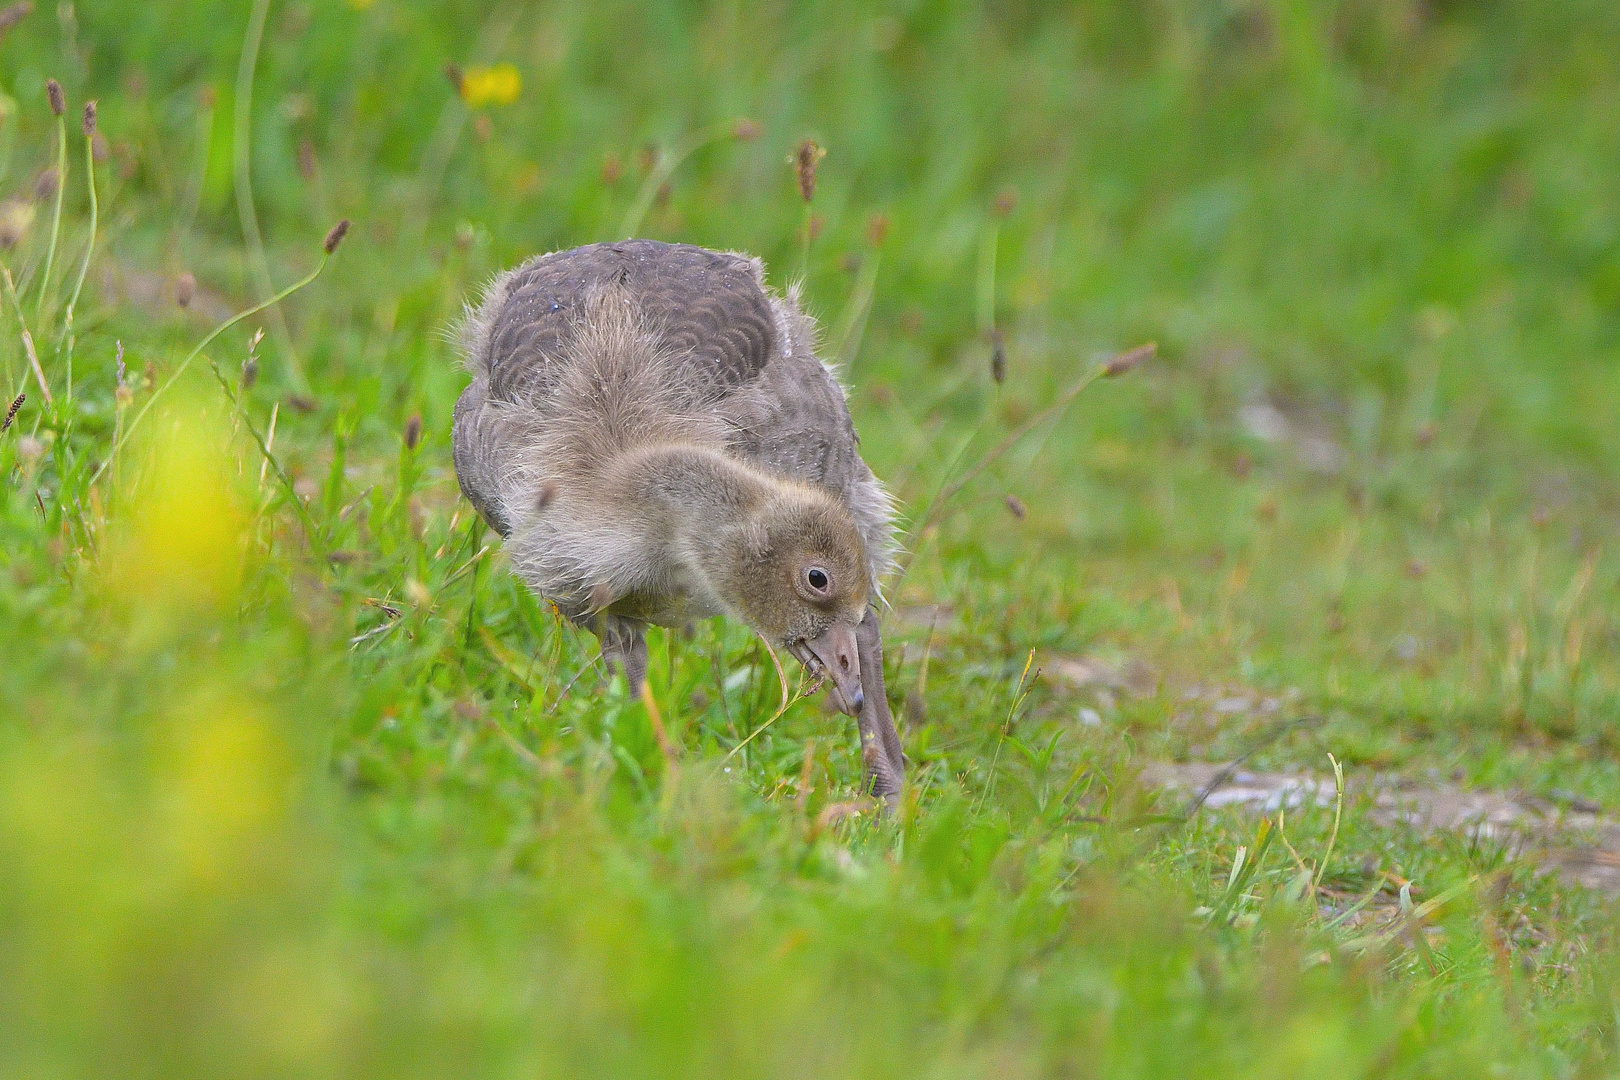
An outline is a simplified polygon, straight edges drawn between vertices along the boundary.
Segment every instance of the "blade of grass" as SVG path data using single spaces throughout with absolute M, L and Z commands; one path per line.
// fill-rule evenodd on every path
M 27 360 L 39 386 L 48 409 L 54 413 L 54 399 L 37 356 L 33 338 L 28 328 L 11 274 L 8 267 L 0 266 L 0 274 L 3 278 L 7 295 L 11 302 L 19 320 L 20 334 Z M 22 381 L 26 383 L 26 372 Z
M 1099 379 L 1122 372 L 1151 357 L 1156 351 L 1156 343 L 1148 343 L 1118 354 L 1109 360 L 1095 365 L 1066 389 L 1054 402 L 1028 419 L 983 455 L 961 477 L 943 484 L 910 532 L 913 537 L 921 536 L 928 527 L 936 523 L 944 509 L 954 497 L 1029 433 L 1050 419 L 1060 416 L 1078 395 Z M 891 588 L 897 589 L 909 570 L 914 556 L 908 553 L 901 561 Z
M 1336 799 L 1334 820 L 1328 843 L 1318 867 L 1313 883 L 1313 890 L 1319 887 L 1334 849 L 1340 828 L 1344 798 L 1344 790 L 1343 769 L 1341 764 L 1330 752 L 1329 757 L 1332 764 L 1336 787 Z
M 728 761 L 756 738 L 760 734 L 771 726 L 794 704 L 805 696 L 802 692 L 796 693 L 790 698 L 785 672 L 774 649 L 762 635 L 757 637 L 772 659 L 779 681 L 781 693 L 781 705 L 773 715 L 728 752 L 722 761 Z
M 326 250 L 316 266 L 309 274 L 288 286 L 267 300 L 243 310 L 220 324 L 197 344 L 169 376 L 150 396 L 125 429 L 120 440 L 116 441 L 108 455 L 92 476 L 89 483 L 93 486 L 156 402 L 184 373 L 203 350 L 224 332 L 245 319 L 279 302 L 308 285 L 318 278 L 331 258 L 331 251 Z

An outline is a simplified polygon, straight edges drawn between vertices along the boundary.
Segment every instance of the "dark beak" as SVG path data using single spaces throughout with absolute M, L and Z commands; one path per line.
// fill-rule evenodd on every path
M 864 703 L 859 657 L 854 628 L 838 623 L 831 626 L 817 638 L 804 643 L 807 649 L 834 683 L 834 703 L 842 711 L 852 716 L 858 715 Z

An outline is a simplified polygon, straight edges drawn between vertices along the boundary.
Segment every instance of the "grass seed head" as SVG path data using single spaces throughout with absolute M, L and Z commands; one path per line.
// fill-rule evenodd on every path
M 39 173 L 34 184 L 34 196 L 37 201 L 45 201 L 55 196 L 58 185 L 58 172 L 53 168 L 46 168 Z
M 116 341 L 115 348 L 115 403 L 120 408 L 128 406 L 133 398 L 133 388 L 128 384 L 124 354 L 124 349 L 121 339 Z
M 20 409 L 26 400 L 26 393 L 20 393 L 11 403 L 4 420 L 0 425 L 0 433 L 8 430 L 13 423 Z
M 1004 383 L 1007 373 L 1007 360 L 1001 333 L 997 330 L 992 332 L 992 351 L 990 363 L 991 376 L 997 385 Z
M 192 273 L 187 271 L 181 273 L 177 278 L 175 284 L 175 297 L 177 305 L 183 309 L 188 308 L 195 294 L 196 286 L 196 279 Z
M 1023 521 L 1027 514 L 1027 506 L 1018 496 L 1011 494 L 1004 495 L 1004 501 L 1010 513 L 1018 520 Z
M 1150 342 L 1114 356 L 1103 364 L 1103 376 L 1114 377 L 1124 374 L 1152 357 L 1156 354 L 1156 344 Z
M 53 78 L 47 81 L 46 87 L 49 104 L 53 115 L 60 117 L 64 114 L 66 105 L 64 92 L 59 82 Z
M 84 105 L 81 124 L 83 133 L 87 138 L 93 138 L 97 132 L 97 101 L 91 100 Z
M 414 413 L 407 419 L 404 429 L 404 442 L 407 449 L 415 450 L 420 442 L 422 431 L 422 418 L 420 413 Z
M 734 121 L 731 128 L 731 134 L 733 139 L 744 142 L 750 142 L 759 138 L 762 132 L 761 126 L 753 119 L 741 118 Z
M 806 139 L 799 146 L 794 159 L 800 193 L 804 202 L 809 203 L 813 199 L 816 185 L 818 164 L 826 154 L 825 150 L 812 140 Z
M 329 231 L 323 242 L 324 251 L 329 256 L 333 254 L 346 235 L 350 227 L 349 219 L 342 219 Z

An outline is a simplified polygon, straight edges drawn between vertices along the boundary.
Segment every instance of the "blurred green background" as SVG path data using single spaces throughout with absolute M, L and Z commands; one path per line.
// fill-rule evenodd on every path
M 14 1076 L 1615 1076 L 1620 1063 L 1614 899 L 1543 874 L 1505 839 L 1375 823 L 1361 797 L 1256 823 L 1228 810 L 1190 820 L 1135 778 L 1148 762 L 1232 761 L 1327 774 L 1330 751 L 1352 779 L 1512 790 L 1562 805 L 1620 810 L 1620 424 L 1620 6 L 1595 0 L 1169 0 L 1081 3 L 497 3 L 49 0 L 6 8 L 0 48 L 0 348 L 8 399 L 27 392 L 0 450 L 0 1068 Z M 762 254 L 774 288 L 798 283 L 845 375 L 864 453 L 899 498 L 912 564 L 885 619 L 890 688 L 912 763 L 913 793 L 896 823 L 861 808 L 853 731 L 808 700 L 739 750 L 780 703 L 769 658 L 736 626 L 653 638 L 653 688 L 681 751 L 666 761 L 641 706 L 587 667 L 595 647 L 519 588 L 455 489 L 447 429 L 461 383 L 452 326 L 491 275 L 530 254 L 634 233 Z M 930 499 L 1108 354 L 1155 340 L 1152 363 L 1087 391 L 932 514 Z M 354 228 L 313 284 L 186 357 L 213 325 L 317 268 L 325 231 L 341 217 Z M 807 205 L 789 161 L 806 138 L 826 151 Z M 66 89 L 62 168 L 45 79 Z

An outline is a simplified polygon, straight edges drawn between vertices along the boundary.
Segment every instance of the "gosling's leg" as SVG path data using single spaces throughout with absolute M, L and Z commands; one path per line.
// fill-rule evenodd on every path
M 603 657 L 612 665 L 617 665 L 624 670 L 631 699 L 639 699 L 648 669 L 648 654 L 643 623 L 608 615 L 603 617 L 598 633 Z
M 886 811 L 892 813 L 898 804 L 904 781 L 905 770 L 903 752 L 888 703 L 884 684 L 881 639 L 876 611 L 869 608 L 856 633 L 863 698 L 863 704 L 857 715 L 867 785 L 874 794 L 883 800 Z

